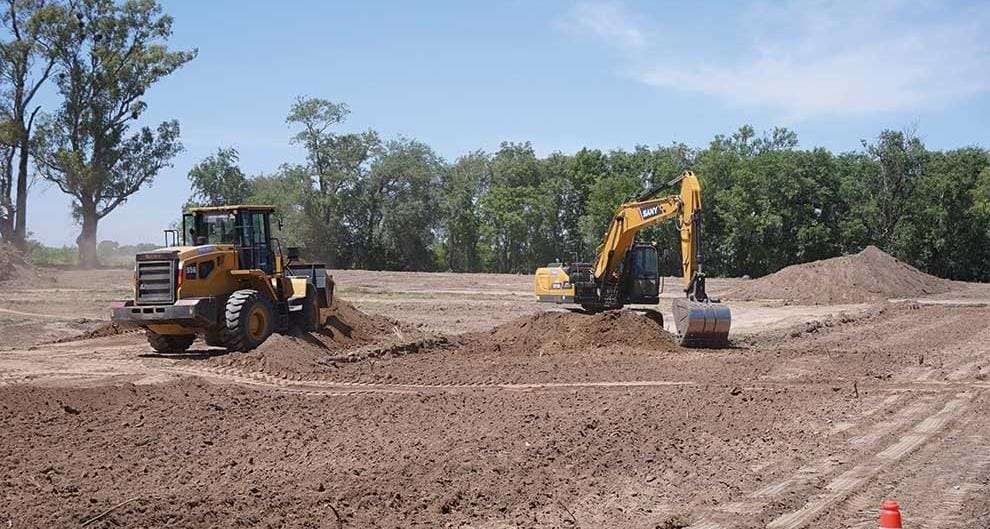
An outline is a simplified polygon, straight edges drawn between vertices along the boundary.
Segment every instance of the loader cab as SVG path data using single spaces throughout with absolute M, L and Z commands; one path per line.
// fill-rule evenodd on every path
M 271 215 L 275 208 L 271 206 L 237 206 L 192 208 L 183 215 L 182 230 L 183 244 L 189 246 L 218 245 L 233 245 L 238 253 L 240 269 L 259 269 L 270 275 L 275 273 L 275 253 L 271 233 Z
M 658 254 L 654 244 L 636 244 L 627 252 L 625 266 L 626 271 L 625 297 L 626 303 L 637 304 L 657 304 L 659 300 L 659 293 L 660 283 L 659 279 Z

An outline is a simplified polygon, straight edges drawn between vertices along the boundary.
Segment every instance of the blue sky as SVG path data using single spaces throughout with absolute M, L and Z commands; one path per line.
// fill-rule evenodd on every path
M 164 9 L 175 18 L 172 47 L 199 48 L 199 57 L 149 92 L 145 123 L 179 119 L 185 151 L 148 187 L 101 222 L 99 237 L 126 243 L 156 241 L 189 195 L 186 174 L 193 164 L 223 145 L 238 148 L 243 169 L 251 175 L 272 170 L 284 162 L 302 161 L 303 154 L 288 141 L 292 131 L 283 120 L 295 96 L 310 95 L 347 103 L 353 111 L 341 131 L 376 129 L 387 137 L 402 135 L 426 142 L 449 160 L 475 149 L 495 150 L 501 141 L 531 141 L 539 153 L 571 152 L 585 146 L 605 149 L 684 142 L 697 147 L 748 122 L 758 130 L 787 125 L 798 133 L 802 147 L 824 146 L 834 150 L 852 150 L 884 128 L 914 128 L 930 147 L 990 146 L 990 2 L 901 1 L 675 2 L 600 1 L 494 2 L 295 2 L 191 1 L 163 1 Z M 47 244 L 73 244 L 77 233 L 64 194 L 40 181 L 32 189 L 28 229 Z

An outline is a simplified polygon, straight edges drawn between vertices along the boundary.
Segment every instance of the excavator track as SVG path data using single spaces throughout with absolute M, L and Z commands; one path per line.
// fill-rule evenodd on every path
M 676 299 L 673 303 L 673 314 L 681 345 L 689 347 L 709 347 L 713 348 L 724 347 L 728 345 L 728 335 L 731 324 L 731 312 L 728 306 L 724 304 L 710 301 L 699 302 L 686 299 Z

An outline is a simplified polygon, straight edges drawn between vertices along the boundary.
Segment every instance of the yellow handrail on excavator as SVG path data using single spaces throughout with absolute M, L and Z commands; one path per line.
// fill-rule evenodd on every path
M 656 189 L 618 207 L 593 263 L 552 264 L 536 271 L 534 291 L 539 301 L 580 304 L 586 311 L 594 312 L 621 308 L 626 304 L 657 304 L 659 300 L 659 278 L 655 245 L 636 244 L 636 236 L 641 230 L 669 220 L 677 221 L 681 250 L 681 265 L 686 297 L 673 302 L 675 323 L 685 345 L 719 346 L 726 343 L 731 320 L 729 308 L 707 297 L 700 247 L 702 201 L 699 179 L 692 171 L 687 171 L 667 185 L 680 184 L 680 194 L 658 197 Z

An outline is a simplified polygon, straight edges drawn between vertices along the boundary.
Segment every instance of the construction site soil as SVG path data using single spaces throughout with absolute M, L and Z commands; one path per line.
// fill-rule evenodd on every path
M 154 355 L 140 333 L 100 322 L 94 301 L 127 292 L 126 273 L 67 273 L 58 292 L 13 288 L 0 295 L 0 313 L 23 319 L 0 327 L 19 329 L 0 358 L 0 527 L 618 527 L 715 529 L 764 526 L 772 529 L 873 527 L 883 498 L 898 499 L 909 527 L 986 527 L 990 522 L 990 439 L 986 435 L 990 382 L 990 288 L 950 282 L 948 291 L 910 301 L 806 305 L 734 300 L 732 347 L 716 350 L 681 348 L 670 333 L 670 293 L 656 310 L 627 310 L 588 315 L 536 304 L 528 294 L 532 277 L 335 271 L 340 300 L 325 313 L 321 332 L 273 337 L 255 352 L 230 354 L 197 342 L 187 355 Z M 70 317 L 93 317 L 98 323 L 73 341 L 23 344 L 31 324 L 40 329 Z M 749 287 L 749 280 L 711 280 L 712 295 Z
M 770 275 L 757 279 L 727 293 L 729 299 L 779 299 L 816 304 L 855 303 L 878 301 L 893 298 L 908 298 L 947 292 L 952 289 L 952 282 L 926 274 L 902 262 L 872 245 L 857 254 L 790 266 Z
M 0 283 L 6 286 L 35 283 L 44 276 L 39 272 L 27 259 L 24 255 L 10 244 L 0 240 Z

